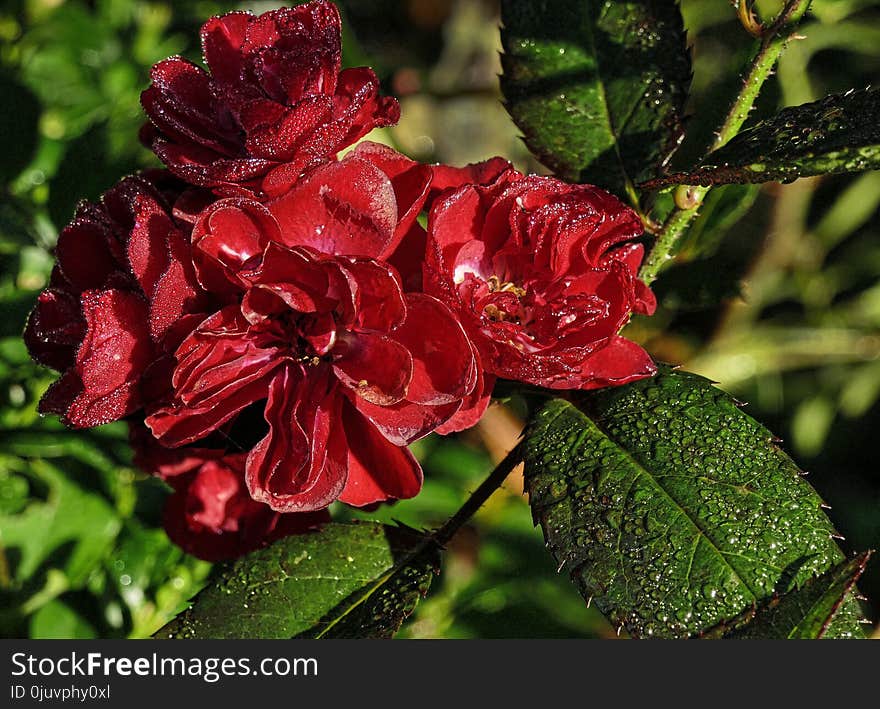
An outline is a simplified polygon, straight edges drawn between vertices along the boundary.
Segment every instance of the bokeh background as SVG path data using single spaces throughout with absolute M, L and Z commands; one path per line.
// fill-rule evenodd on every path
M 81 198 L 96 198 L 119 177 L 157 163 L 135 140 L 143 118 L 138 101 L 152 63 L 176 53 L 198 60 L 197 29 L 207 16 L 239 7 L 264 12 L 275 3 L 125 0 L 4 0 L 0 5 L 0 391 L 0 637 L 146 637 L 165 623 L 205 581 L 211 566 L 185 555 L 168 542 L 159 524 L 166 488 L 132 469 L 124 423 L 69 433 L 55 419 L 38 417 L 35 404 L 55 374 L 30 363 L 20 338 L 29 309 L 50 272 L 54 240 Z M 643 342 L 656 357 L 708 376 L 749 404 L 747 411 L 780 435 L 826 501 L 849 551 L 880 547 L 880 402 L 880 171 L 860 175 L 807 179 L 786 186 L 730 187 L 714 191 L 678 261 L 655 285 L 662 307 L 657 316 L 632 323 L 628 335 Z M 501 154 L 527 171 L 543 170 L 528 155 L 499 99 L 498 0 L 352 0 L 340 3 L 346 19 L 345 64 L 375 66 L 386 90 L 400 98 L 404 115 L 399 126 L 370 135 L 420 160 L 462 164 Z M 555 569 L 532 520 L 516 473 L 452 542 L 442 574 L 401 634 L 405 637 L 615 637 L 613 630 Z M 869 0 L 814 0 L 812 14 L 759 101 L 758 114 L 876 82 L 880 74 L 880 2 Z M 521 425 L 516 408 L 494 405 L 480 427 L 454 438 L 427 438 L 415 447 L 426 471 L 425 491 L 416 498 L 365 516 L 432 528 L 450 516 L 515 439 Z M 684 164 L 703 150 L 735 90 L 752 45 L 727 0 L 682 0 L 696 63 L 688 138 L 677 159 Z M 861 585 L 878 615 L 880 563 L 873 562 Z M 769 14 L 783 3 L 769 0 L 758 5 Z

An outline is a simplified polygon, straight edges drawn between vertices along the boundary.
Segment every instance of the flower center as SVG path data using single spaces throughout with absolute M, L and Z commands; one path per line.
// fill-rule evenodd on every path
M 337 333 L 337 324 L 334 317 L 330 313 L 312 314 L 305 314 L 292 311 L 287 311 L 269 319 L 266 324 L 273 340 L 284 347 L 293 359 L 303 365 L 313 367 L 330 360 L 330 353 L 336 343 Z
M 491 321 L 500 322 L 510 320 L 519 321 L 519 316 L 512 313 L 520 309 L 520 299 L 526 295 L 526 289 L 511 282 L 506 282 L 496 275 L 492 275 L 486 281 L 486 285 L 489 292 L 489 302 L 484 305 L 483 312 Z
M 491 293 L 502 292 L 511 292 L 520 298 L 526 295 L 526 289 L 517 285 L 512 282 L 502 282 L 500 278 L 496 275 L 492 275 L 486 282 L 488 288 Z

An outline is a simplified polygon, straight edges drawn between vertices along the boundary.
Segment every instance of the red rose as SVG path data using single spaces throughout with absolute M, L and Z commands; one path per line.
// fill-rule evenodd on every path
M 207 561 L 230 559 L 265 546 L 275 540 L 293 534 L 314 530 L 330 519 L 326 511 L 295 514 L 281 514 L 250 498 L 244 483 L 245 453 L 204 461 L 187 472 L 168 478 L 174 491 L 167 503 L 164 514 L 164 526 L 170 538 L 187 552 Z
M 99 204 L 83 203 L 70 223 L 61 231 L 55 251 L 57 262 L 47 289 L 41 293 L 28 321 L 24 337 L 31 354 L 37 361 L 63 372 L 62 377 L 51 386 L 40 403 L 40 411 L 58 413 L 66 424 L 77 428 L 93 426 L 126 417 L 143 405 L 142 376 L 169 350 L 175 349 L 187 327 L 195 326 L 207 299 L 194 277 L 187 230 L 175 220 L 156 182 L 142 177 L 128 177 L 104 194 Z M 154 180 L 161 181 L 164 177 L 157 173 Z
M 193 257 L 199 283 L 230 303 L 200 324 L 176 351 L 172 402 L 151 412 L 146 421 L 163 446 L 179 446 L 197 441 L 232 422 L 244 409 L 264 400 L 265 435 L 253 446 L 246 463 L 246 481 L 251 497 L 281 512 L 318 510 L 336 499 L 358 506 L 414 496 L 421 486 L 421 470 L 405 445 L 450 421 L 462 408 L 471 409 L 480 377 L 469 342 L 459 323 L 444 304 L 425 294 L 404 294 L 398 273 L 378 257 L 390 251 L 408 219 L 410 201 L 394 191 L 391 178 L 356 151 L 350 158 L 320 168 L 291 192 L 267 206 L 241 197 L 220 200 L 203 211 L 193 230 Z
M 644 247 L 631 241 L 644 231 L 638 216 L 613 196 L 593 186 L 570 185 L 548 177 L 524 176 L 511 169 L 490 186 L 469 185 L 443 196 L 432 206 L 424 271 L 425 290 L 447 303 L 460 317 L 479 353 L 487 373 L 555 389 L 589 389 L 629 382 L 655 373 L 653 361 L 638 345 L 617 335 L 632 313 L 651 314 L 656 306 L 652 292 L 636 278 Z
M 192 184 L 212 188 L 236 185 L 275 196 L 289 188 L 306 168 L 333 158 L 338 151 L 352 144 L 375 127 L 393 125 L 399 118 L 399 105 L 395 99 L 378 97 L 379 82 L 371 69 L 363 67 L 340 71 L 340 16 L 334 5 L 318 0 L 297 7 L 274 10 L 258 16 L 238 11 L 210 19 L 201 29 L 203 57 L 211 73 L 177 56 L 159 63 L 152 69 L 152 85 L 142 94 L 142 104 L 151 121 L 142 132 L 142 139 L 176 175 Z

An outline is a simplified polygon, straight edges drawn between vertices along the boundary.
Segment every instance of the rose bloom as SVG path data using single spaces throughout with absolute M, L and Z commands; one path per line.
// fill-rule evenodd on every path
M 139 410 L 150 396 L 144 375 L 151 369 L 158 372 L 188 332 L 202 320 L 213 299 L 197 283 L 190 254 L 189 225 L 173 217 L 169 202 L 180 194 L 180 185 L 158 170 L 148 175 L 127 178 L 103 194 L 100 203 L 82 202 L 70 224 L 61 231 L 55 251 L 56 263 L 48 288 L 41 293 L 23 334 L 33 359 L 62 372 L 62 377 L 51 386 L 40 403 L 40 413 L 56 413 L 72 428 L 90 427 L 123 418 Z
M 383 260 L 395 247 L 417 208 L 394 190 L 393 181 L 376 164 L 405 159 L 390 150 L 367 143 L 341 161 L 320 167 L 284 196 L 266 204 L 240 197 L 218 200 L 203 211 L 193 229 L 193 260 L 200 285 L 228 304 L 203 321 L 177 349 L 170 403 L 150 409 L 146 422 L 163 446 L 189 445 L 221 429 L 248 407 L 262 407 L 266 434 L 253 445 L 246 462 L 245 478 L 250 496 L 280 512 L 317 510 L 337 499 L 358 506 L 414 496 L 421 488 L 421 469 L 405 445 L 439 428 L 449 430 L 472 425 L 486 405 L 475 355 L 459 322 L 441 301 L 421 293 L 406 293 L 397 271 Z
M 236 188 L 277 196 L 288 189 L 306 168 L 334 158 L 337 152 L 354 143 L 375 127 L 396 124 L 400 114 L 396 99 L 379 97 L 379 83 L 372 69 L 363 67 L 340 70 L 341 26 L 338 10 L 329 2 L 318 0 L 293 8 L 282 8 L 257 16 L 244 12 L 234 12 L 210 19 L 201 29 L 203 56 L 209 72 L 178 56 L 156 64 L 151 73 L 152 85 L 142 94 L 142 104 L 151 121 L 142 132 L 142 139 L 176 175 L 194 185 L 232 191 Z
M 164 526 L 170 538 L 188 553 L 209 561 L 215 561 L 232 558 L 254 550 L 285 536 L 314 530 L 330 519 L 326 511 L 292 514 L 281 514 L 251 498 L 244 483 L 245 453 L 228 453 L 222 448 L 190 447 L 167 449 L 158 444 L 144 425 L 132 422 L 130 439 L 135 452 L 134 465 L 162 478 L 174 489 L 166 504 L 163 517 Z
M 296 514 L 281 514 L 251 498 L 243 481 L 246 454 L 233 454 L 214 460 L 207 460 L 192 471 L 167 479 L 174 491 L 167 501 L 163 517 L 163 523 L 170 539 L 188 553 L 208 561 L 218 561 L 233 558 L 262 547 L 283 537 L 315 530 L 330 518 L 326 511 Z
M 621 384 L 652 375 L 656 370 L 651 358 L 636 344 L 618 335 L 632 313 L 651 314 L 657 305 L 652 292 L 636 278 L 644 247 L 632 241 L 644 232 L 639 217 L 612 195 L 592 186 L 567 184 L 549 177 L 525 176 L 510 169 L 489 186 L 469 185 L 442 196 L 431 209 L 423 276 L 425 291 L 441 299 L 458 314 L 479 354 L 486 373 L 554 389 L 588 389 Z
M 337 499 L 358 506 L 414 496 L 421 487 L 422 471 L 406 445 L 434 430 L 456 430 L 474 424 L 487 403 L 475 354 L 460 324 L 445 305 L 423 293 L 406 293 L 397 271 L 384 260 L 414 228 L 432 179 L 432 171 L 383 146 L 366 143 L 339 161 L 315 168 L 283 196 L 267 204 L 241 197 L 212 201 L 193 218 L 190 209 L 200 195 L 176 191 L 166 196 L 146 178 L 129 178 L 107 193 L 100 204 L 84 204 L 58 241 L 56 273 L 29 320 L 26 339 L 34 357 L 65 372 L 42 401 L 42 410 L 56 412 L 73 427 L 93 426 L 145 411 L 154 434 L 166 447 L 189 445 L 215 434 L 231 440 L 230 451 L 248 452 L 243 475 L 251 498 L 279 512 L 315 511 Z

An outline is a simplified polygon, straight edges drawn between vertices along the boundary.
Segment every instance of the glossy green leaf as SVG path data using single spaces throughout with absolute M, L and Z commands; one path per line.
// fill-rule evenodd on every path
M 845 628 L 859 622 L 858 604 L 845 602 L 864 570 L 871 553 L 867 552 L 839 564 L 821 576 L 810 579 L 797 589 L 775 598 L 751 613 L 748 621 L 725 633 L 723 637 L 733 639 L 812 639 L 846 637 Z M 854 614 L 854 617 L 840 617 Z
M 249 554 L 222 568 L 212 583 L 195 598 L 192 607 L 154 635 L 158 638 L 204 638 L 391 637 L 427 590 L 439 563 L 439 550 L 430 538 L 408 529 L 371 523 L 326 524 L 320 532 L 289 537 L 259 551 Z
M 869 89 L 830 96 L 818 101 L 784 109 L 776 115 L 739 134 L 723 147 L 709 155 L 701 165 L 692 171 L 682 172 L 646 181 L 642 186 L 648 190 L 675 184 L 697 184 L 706 186 L 732 183 L 789 182 L 798 178 L 822 174 L 848 173 L 880 168 L 880 89 Z
M 562 179 L 595 184 L 635 200 L 633 184 L 658 175 L 682 137 L 682 114 L 691 78 L 691 67 L 679 6 L 677 0 L 649 0 L 614 2 L 599 0 L 570 0 L 531 2 L 504 0 L 502 6 L 503 75 L 500 82 L 510 114 L 523 132 L 529 149 Z
M 655 378 L 578 397 L 578 405 L 559 399 L 550 400 L 536 416 L 526 436 L 526 484 L 535 517 L 542 525 L 549 548 L 559 564 L 566 567 L 585 598 L 592 598 L 609 619 L 635 636 L 686 637 L 700 634 L 828 570 L 844 558 L 833 539 L 834 529 L 820 507 L 821 500 L 766 429 L 742 412 L 734 400 L 701 377 L 664 368 Z M 861 630 L 854 620 L 836 633 L 857 635 Z

